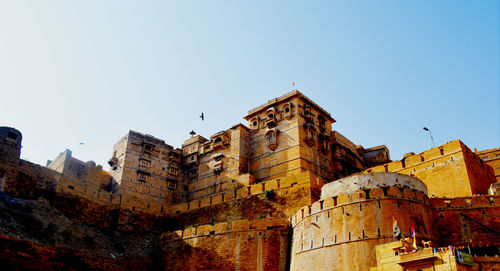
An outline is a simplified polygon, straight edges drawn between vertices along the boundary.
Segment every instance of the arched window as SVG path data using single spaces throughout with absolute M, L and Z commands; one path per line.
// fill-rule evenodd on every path
M 307 126 L 305 133 L 306 131 L 306 136 L 305 140 L 307 144 L 307 145 L 311 146 L 315 145 L 316 141 L 316 131 L 315 127 L 311 125 L 307 125 L 306 128 Z
M 257 117 L 255 117 L 251 119 L 250 122 L 250 127 L 253 129 L 258 129 L 259 127 L 259 122 Z
M 292 116 L 291 111 L 292 111 L 291 109 L 292 105 L 291 103 L 287 103 L 283 106 L 284 118 L 286 118 L 290 119 Z
M 266 125 L 268 128 L 272 128 L 276 126 L 277 124 L 277 118 L 274 107 L 271 107 L 267 109 L 265 114 L 267 118 L 265 120 Z
M 272 129 L 268 131 L 267 131 L 265 135 L 265 136 L 267 140 L 267 147 L 272 150 L 275 150 L 277 147 L 277 131 L 273 129 Z

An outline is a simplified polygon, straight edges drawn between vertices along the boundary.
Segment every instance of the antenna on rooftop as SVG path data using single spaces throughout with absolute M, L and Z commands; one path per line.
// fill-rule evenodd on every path
M 423 127 L 423 130 L 428 131 L 430 135 L 433 145 L 434 148 L 435 146 L 435 145 L 432 134 L 430 130 L 431 129 L 426 128 L 428 127 Z

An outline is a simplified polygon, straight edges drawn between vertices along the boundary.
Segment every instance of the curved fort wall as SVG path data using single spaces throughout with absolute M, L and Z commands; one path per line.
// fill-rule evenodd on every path
M 432 207 L 426 195 L 419 191 L 409 188 L 386 187 L 382 188 L 371 188 L 354 191 L 348 194 L 342 193 L 334 197 L 329 197 L 302 208 L 292 217 L 292 225 L 293 229 L 291 270 L 367 270 L 376 265 L 375 245 L 393 241 L 393 217 L 397 219 L 400 228 L 405 236 L 410 236 L 411 226 L 415 225 L 417 239 L 433 240 L 437 241 L 437 237 L 434 227 Z
M 214 225 L 202 225 L 198 227 L 190 227 L 186 229 L 163 234 L 161 243 L 162 253 L 162 258 L 166 270 L 275 270 L 286 270 L 287 260 L 288 234 L 288 219 L 269 218 L 268 219 L 246 220 L 219 223 Z
M 291 219 L 293 234 L 291 249 L 291 270 L 368 270 L 376 265 L 375 245 L 393 242 L 393 217 L 397 219 L 399 226 L 405 237 L 411 236 L 411 227 L 415 226 L 417 240 L 433 241 L 443 246 L 471 243 L 500 243 L 500 216 L 500 197 L 479 195 L 470 197 L 444 198 L 429 198 L 422 192 L 411 187 L 397 187 L 393 185 L 353 190 L 328 196 L 308 206 L 301 208 Z M 323 191 L 328 191 L 329 186 L 338 185 L 333 183 L 325 185 Z

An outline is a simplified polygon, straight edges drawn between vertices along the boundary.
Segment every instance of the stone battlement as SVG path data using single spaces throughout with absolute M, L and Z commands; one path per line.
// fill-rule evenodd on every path
M 312 205 L 303 207 L 294 214 L 291 218 L 292 227 L 294 226 L 305 218 L 320 212 L 329 210 L 334 208 L 362 202 L 387 199 L 397 199 L 410 200 L 414 202 L 422 203 L 437 210 L 456 209 L 472 209 L 493 207 L 500 207 L 500 197 L 491 195 L 477 195 L 469 197 L 445 198 L 433 198 L 429 199 L 425 194 L 420 191 L 406 188 L 387 187 L 381 188 L 374 188 L 355 191 L 347 194 L 343 193 L 335 197 L 330 197 L 323 200 L 316 201 Z
M 273 218 L 264 218 L 266 219 L 244 220 L 238 220 L 230 222 L 224 222 L 213 225 L 208 224 L 195 227 L 189 227 L 185 229 L 172 232 L 163 233 L 161 237 L 163 241 L 169 242 L 170 241 L 183 240 L 213 235 L 225 234 L 231 232 L 236 232 L 251 231 L 255 230 L 259 231 L 266 230 L 287 229 L 289 222 L 287 219 Z
M 291 217 L 291 222 L 293 227 L 309 216 L 314 215 L 320 212 L 327 211 L 332 209 L 354 204 L 363 202 L 366 204 L 374 203 L 385 199 L 390 200 L 399 199 L 421 203 L 427 206 L 431 206 L 431 202 L 425 194 L 418 190 L 406 188 L 400 188 L 392 186 L 393 187 L 372 188 L 354 191 L 351 193 L 342 193 L 337 196 L 328 198 L 314 202 L 312 205 L 303 207 L 297 211 L 295 215 Z
M 411 167 L 415 167 L 427 163 L 431 162 L 440 158 L 444 156 L 448 156 L 460 152 L 465 145 L 459 140 L 455 140 L 445 144 L 428 150 L 420 153 L 408 156 L 401 161 L 395 161 L 368 169 L 364 172 L 397 172 L 406 168 Z
M 317 176 L 310 172 L 303 172 L 300 173 L 275 179 L 247 186 L 242 187 L 236 190 L 228 191 L 221 193 L 214 194 L 210 196 L 183 203 L 172 205 L 170 211 L 173 214 L 190 211 L 205 207 L 217 205 L 225 202 L 253 196 L 263 195 L 268 191 L 279 191 L 286 190 L 292 187 L 303 186 L 315 187 L 319 189 L 323 186 L 325 182 L 322 178 Z
M 309 206 L 304 206 L 291 217 L 291 223 L 293 231 L 291 270 L 320 269 L 322 255 L 329 255 L 327 266 L 343 266 L 343 270 L 367 270 L 376 263 L 373 250 L 375 245 L 393 240 L 393 217 L 397 219 L 399 227 L 405 236 L 409 236 L 413 225 L 416 226 L 417 238 L 429 240 L 437 240 L 433 227 L 433 209 L 427 196 L 421 191 L 405 187 L 386 186 L 355 190 L 348 193 L 340 193 L 315 202 Z M 357 258 L 347 259 L 343 257 L 345 253 L 356 256 Z M 370 261 L 358 262 L 359 258 L 370 259 Z
M 431 204 L 433 208 L 438 210 L 455 209 L 472 209 L 494 207 L 500 207 L 500 197 L 491 195 L 476 195 L 471 197 L 446 198 L 434 198 L 430 199 Z
M 498 223 L 495 218 L 500 208 L 500 197 L 494 196 L 477 195 L 468 197 L 442 198 L 434 198 L 430 199 L 420 191 L 404 187 L 398 187 L 390 186 L 355 190 L 348 193 L 342 193 L 315 202 L 311 205 L 302 207 L 291 218 L 293 233 L 291 270 L 301 270 L 309 266 L 314 270 L 317 266 L 317 260 L 327 253 L 333 259 L 328 263 L 332 265 L 341 264 L 334 259 L 342 259 L 341 255 L 347 251 L 359 257 L 375 259 L 372 249 L 366 249 L 393 239 L 393 219 L 397 220 L 400 229 L 404 236 L 411 236 L 412 232 L 411 228 L 415 226 L 416 238 L 446 244 L 463 242 L 467 240 L 498 240 L 491 235 L 491 231 L 498 228 Z M 343 262 L 345 270 L 354 270 L 358 264 L 355 260 Z M 454 232 L 462 232 L 465 238 L 447 234 L 452 227 Z M 366 270 L 371 265 L 367 264 L 358 270 Z
M 426 184 L 428 191 L 428 195 L 438 197 L 456 197 L 471 196 L 475 194 L 487 194 L 490 185 L 496 181 L 492 167 L 485 162 L 458 139 L 445 144 L 418 154 L 411 153 L 401 160 L 392 162 L 365 170 L 365 172 L 395 172 L 416 177 Z M 450 178 L 457 181 L 451 182 L 445 180 Z

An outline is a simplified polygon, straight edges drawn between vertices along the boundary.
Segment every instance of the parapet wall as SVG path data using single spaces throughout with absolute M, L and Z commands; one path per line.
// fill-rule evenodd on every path
M 325 180 L 308 171 L 271 180 L 247 186 L 237 189 L 215 194 L 199 199 L 183 203 L 172 205 L 169 210 L 170 214 L 178 214 L 183 212 L 187 212 L 206 207 L 213 206 L 230 201 L 237 200 L 253 196 L 263 196 L 271 191 L 286 198 L 287 192 L 291 188 L 303 187 L 305 189 L 315 190 L 315 193 L 310 200 L 311 202 L 320 197 L 319 196 L 318 192 L 325 183 Z M 296 205 L 299 207 L 302 205 Z
M 245 220 L 219 223 L 214 225 L 203 225 L 163 234 L 161 244 L 163 255 L 162 259 L 167 270 L 286 270 L 288 239 L 288 227 L 289 223 L 287 219 L 267 218 L 269 219 Z
M 403 161 L 395 161 L 368 169 L 367 172 L 398 172 L 404 169 L 411 168 L 427 163 L 431 162 L 443 157 L 455 154 L 462 151 L 462 147 L 463 143 L 459 140 L 455 140 L 445 144 L 414 155 L 407 156 Z
M 375 167 L 366 170 L 366 172 L 395 172 L 416 177 L 423 181 L 427 186 L 428 190 L 428 195 L 438 197 L 452 197 L 471 196 L 474 194 L 487 194 L 487 190 L 490 184 L 495 181 L 493 170 L 459 140 L 455 140 L 445 144 L 418 154 L 408 156 L 401 161 L 396 161 Z
M 323 270 L 329 266 L 336 266 L 338 270 L 367 270 L 376 265 L 375 245 L 393 241 L 393 217 L 397 220 L 400 228 L 405 236 L 410 236 L 410 229 L 414 224 L 418 239 L 437 240 L 437 236 L 433 226 L 432 208 L 426 195 L 419 191 L 407 188 L 385 187 L 359 190 L 318 201 L 309 206 L 302 207 L 291 219 L 293 230 L 291 270 Z
M 305 172 L 290 176 L 257 184 L 232 191 L 225 191 L 223 199 L 221 194 L 217 194 L 210 197 L 173 206 L 173 212 L 169 214 L 164 224 L 169 226 L 168 230 L 172 230 L 185 227 L 195 224 L 204 224 L 245 219 L 255 219 L 264 217 L 271 217 L 288 218 L 304 205 L 309 205 L 314 201 L 319 199 L 320 188 L 325 181 L 311 173 Z M 179 207 L 183 209 L 174 209 Z

